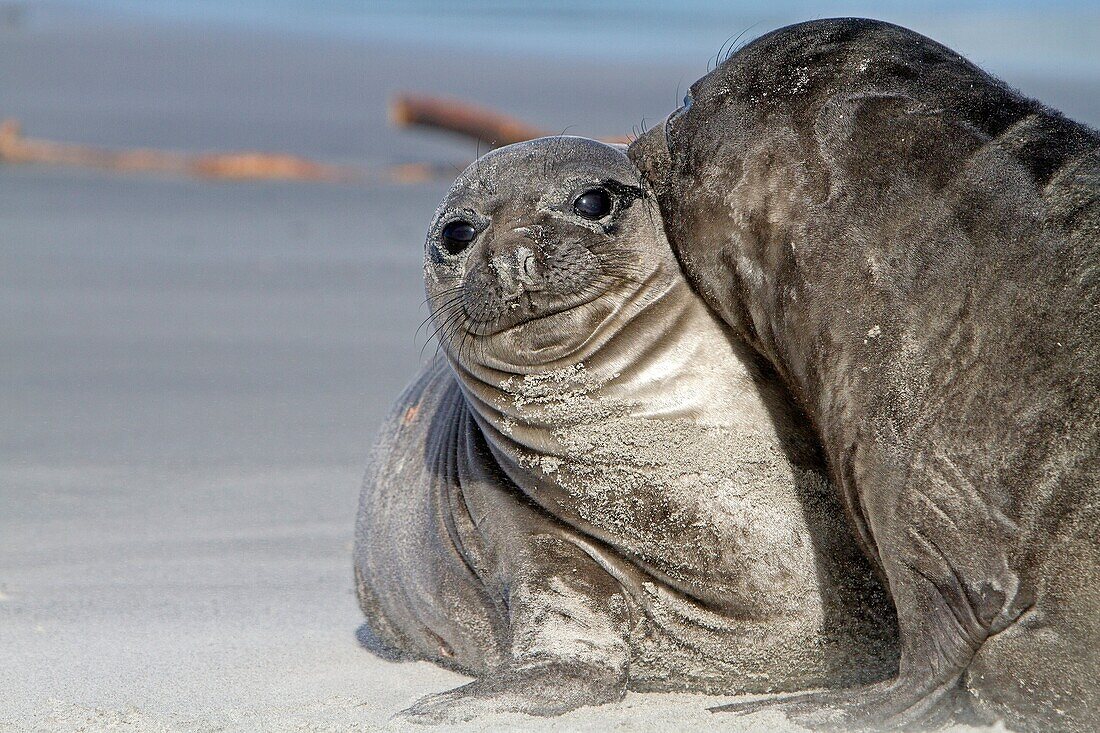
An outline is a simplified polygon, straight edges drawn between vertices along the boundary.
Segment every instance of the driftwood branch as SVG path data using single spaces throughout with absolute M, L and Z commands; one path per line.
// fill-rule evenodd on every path
M 482 141 L 489 149 L 545 136 L 546 132 L 512 117 L 460 101 L 417 95 L 398 95 L 391 102 L 389 110 L 391 123 L 399 127 L 424 127 L 446 131 Z
M 489 149 L 554 134 L 510 116 L 482 107 L 457 100 L 428 96 L 401 94 L 391 100 L 389 110 L 391 122 L 398 127 L 422 127 L 446 131 L 478 140 Z M 629 141 L 625 136 L 601 138 L 605 143 L 625 143 Z

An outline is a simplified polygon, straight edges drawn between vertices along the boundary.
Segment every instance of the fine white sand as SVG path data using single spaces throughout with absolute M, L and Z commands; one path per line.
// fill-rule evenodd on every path
M 446 184 L 365 188 L 279 184 L 216 184 L 38 168 L 0 170 L 0 731 L 272 731 L 375 730 L 419 696 L 460 684 L 464 678 L 427 665 L 378 661 L 355 642 L 360 616 L 352 590 L 350 545 L 360 478 L 373 429 L 419 361 L 421 235 Z M 33 14 L 22 27 L 0 29 L 0 115 L 19 116 L 32 135 L 107 145 L 155 145 L 187 149 L 270 149 L 371 164 L 425 160 L 468 161 L 475 146 L 435 136 L 395 132 L 385 126 L 384 99 L 396 88 L 443 92 L 498 106 L 553 129 L 593 135 L 622 133 L 675 107 L 675 89 L 705 72 L 706 59 L 691 67 L 575 66 L 343 44 L 159 28 L 37 22 Z M 553 721 L 510 716 L 474 722 L 462 730 L 773 730 L 776 717 L 713 716 L 704 709 L 724 698 L 631 694 L 619 705 L 583 710 Z M 1095 83 L 1032 82 L 1029 91 L 1097 120 Z

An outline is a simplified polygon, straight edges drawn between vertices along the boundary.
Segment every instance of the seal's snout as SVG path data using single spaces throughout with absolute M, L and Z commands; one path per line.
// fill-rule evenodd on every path
M 502 298 L 507 301 L 515 300 L 527 292 L 540 291 L 546 289 L 541 267 L 534 251 L 526 246 L 520 245 L 494 255 L 491 260 L 492 267 L 500 281 Z
M 667 187 L 671 164 L 671 159 L 666 137 L 666 120 L 648 131 L 638 138 L 628 147 L 627 154 L 634 165 L 642 174 L 644 178 L 655 192 L 661 192 Z

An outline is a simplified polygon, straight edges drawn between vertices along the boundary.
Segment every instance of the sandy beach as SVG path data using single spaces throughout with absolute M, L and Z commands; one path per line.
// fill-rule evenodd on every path
M 355 641 L 361 617 L 352 588 L 351 542 L 358 492 L 368 447 L 387 408 L 432 346 L 424 347 L 421 271 L 423 232 L 447 183 L 361 186 L 277 183 L 216 183 L 43 167 L 0 168 L 0 558 L 0 731 L 263 731 L 422 730 L 387 721 L 422 695 L 459 685 L 464 678 L 424 663 L 396 664 L 376 659 Z M 451 54 L 446 50 L 113 22 L 39 21 L 0 28 L 0 117 L 15 116 L 36 136 L 106 146 L 156 146 L 189 151 L 259 149 L 376 166 L 415 161 L 468 163 L 476 147 L 464 140 L 389 128 L 384 103 L 398 89 L 439 93 L 494 106 L 554 131 L 615 136 L 672 111 L 683 88 L 706 71 L 706 58 L 692 63 L 609 63 Z M 457 730 L 794 730 L 774 716 L 714 716 L 705 709 L 730 698 L 629 694 L 624 702 L 548 720 L 504 715 Z M 1100 123 L 1100 78 L 1018 77 L 1009 81 L 1084 122 Z

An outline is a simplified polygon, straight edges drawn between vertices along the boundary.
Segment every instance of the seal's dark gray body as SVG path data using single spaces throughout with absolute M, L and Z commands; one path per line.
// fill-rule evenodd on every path
M 717 313 L 777 369 L 816 426 L 842 497 L 863 545 L 890 583 L 903 639 L 899 679 L 852 695 L 817 695 L 785 706 L 806 723 L 857 722 L 899 727 L 928 725 L 965 709 L 1003 718 L 1015 729 L 1100 730 L 1100 136 L 1015 92 L 949 50 L 911 31 L 875 21 L 839 18 L 790 26 L 752 42 L 694 85 L 685 106 L 637 141 L 629 152 L 656 190 L 671 244 L 692 283 Z
M 442 204 L 428 233 L 424 280 L 445 357 L 424 370 L 401 399 L 379 437 L 364 486 L 358 519 L 355 569 L 372 644 L 408 658 L 431 660 L 475 675 L 477 682 L 416 704 L 405 716 L 418 721 L 451 721 L 497 710 L 549 714 L 620 698 L 625 689 L 754 692 L 841 685 L 888 677 L 896 670 L 896 629 L 888 601 L 850 533 L 834 491 L 822 478 L 819 452 L 789 400 L 688 285 L 664 236 L 656 207 L 621 149 L 578 138 L 552 138 L 505 148 L 487 155 L 460 177 Z M 571 204 L 593 190 L 606 193 L 607 212 L 582 218 Z M 456 221 L 470 235 L 466 244 L 445 238 Z

